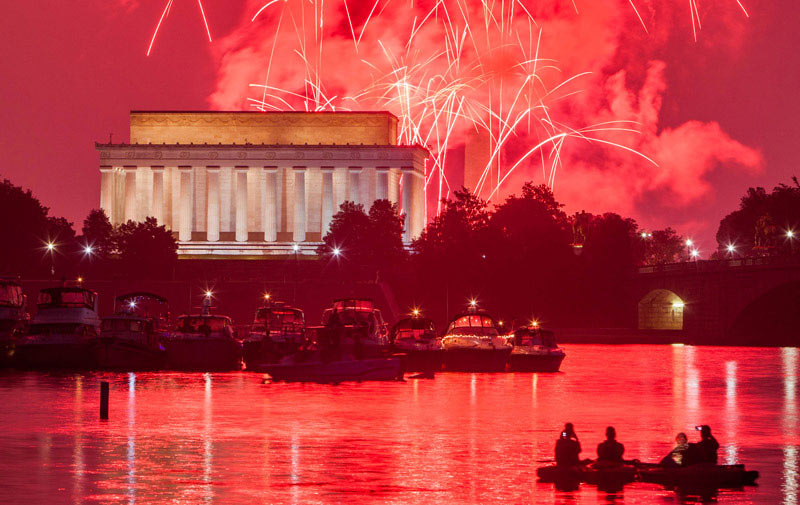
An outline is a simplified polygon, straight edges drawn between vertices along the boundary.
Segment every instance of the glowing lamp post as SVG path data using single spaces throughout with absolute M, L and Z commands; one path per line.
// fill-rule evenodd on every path
M 46 249 L 48 254 L 50 258 L 50 273 L 52 277 L 55 274 L 54 263 L 54 255 L 56 248 L 55 243 L 48 241 L 46 244 Z
M 727 252 L 732 258 L 735 254 L 736 250 L 736 248 L 734 244 L 728 244 L 726 247 Z

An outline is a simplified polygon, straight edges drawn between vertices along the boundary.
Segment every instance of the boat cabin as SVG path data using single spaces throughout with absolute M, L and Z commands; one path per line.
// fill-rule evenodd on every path
M 0 278 L 0 307 L 23 308 L 25 304 L 25 296 L 23 293 L 21 285 L 18 281 L 11 279 L 4 279 Z
M 512 344 L 515 346 L 539 346 L 552 349 L 557 348 L 554 332 L 546 330 L 542 330 L 539 326 L 535 327 L 528 326 L 515 329 L 512 338 Z
M 86 309 L 96 313 L 98 310 L 98 297 L 96 292 L 86 289 L 78 287 L 57 287 L 53 288 L 46 288 L 41 290 L 37 302 L 37 306 L 39 310 L 56 309 L 64 308 L 71 309 Z
M 302 333 L 305 327 L 304 311 L 288 306 L 281 302 L 277 302 L 261 308 L 257 309 L 254 322 L 254 329 L 267 329 L 271 333 Z
M 494 318 L 485 311 L 477 309 L 472 309 L 467 312 L 457 315 L 452 321 L 448 327 L 447 332 L 448 335 L 468 335 L 488 337 L 497 337 L 499 334 Z
M 149 320 L 154 331 L 165 331 L 169 328 L 170 316 L 167 299 L 154 293 L 146 292 L 134 292 L 118 296 L 115 300 L 116 315 Z
M 207 336 L 213 333 L 221 334 L 233 338 L 234 333 L 232 320 L 229 317 L 220 315 L 185 315 L 179 317 L 175 331 L 179 333 L 192 334 L 199 334 Z
M 340 324 L 344 326 L 365 326 L 385 329 L 386 324 L 379 309 L 374 308 L 372 300 L 366 299 L 361 299 L 350 298 L 335 300 L 333 306 L 327 309 L 323 312 L 322 325 L 326 326 L 334 321 L 334 313 Z
M 154 322 L 152 319 L 148 318 L 133 316 L 126 314 L 120 314 L 111 316 L 103 317 L 101 325 L 101 337 L 111 337 L 138 342 L 150 346 L 157 346 L 159 342 L 159 338 L 155 331 Z
M 436 334 L 436 330 L 434 321 L 430 319 L 421 317 L 409 317 L 400 320 L 393 326 L 391 335 L 392 340 L 403 339 L 413 339 L 422 340 L 435 338 Z

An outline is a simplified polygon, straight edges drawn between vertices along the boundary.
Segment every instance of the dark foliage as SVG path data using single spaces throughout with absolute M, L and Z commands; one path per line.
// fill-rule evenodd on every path
M 776 186 L 769 194 L 763 187 L 749 188 L 741 200 L 739 209 L 729 214 L 721 220 L 716 236 L 719 257 L 731 256 L 727 249 L 730 244 L 734 247 L 736 256 L 761 256 L 791 254 L 800 252 L 797 242 L 800 235 L 800 183 L 797 177 L 792 177 L 792 185 L 782 184 Z M 790 238 L 786 233 L 793 231 L 794 237 Z
M 343 202 L 338 212 L 333 216 L 329 230 L 323 238 L 323 243 L 317 251 L 322 261 L 329 263 L 335 263 L 340 271 L 351 277 L 373 279 L 380 276 L 399 266 L 405 260 L 406 254 L 402 241 L 403 227 L 403 217 L 399 213 L 396 205 L 387 200 L 375 200 L 367 215 L 363 205 L 348 201 Z
M 143 222 L 128 221 L 117 228 L 115 235 L 115 241 L 119 254 L 120 267 L 123 272 L 131 276 L 146 278 L 170 278 L 177 258 L 177 243 L 172 233 L 163 226 L 159 226 L 155 218 L 149 217 Z

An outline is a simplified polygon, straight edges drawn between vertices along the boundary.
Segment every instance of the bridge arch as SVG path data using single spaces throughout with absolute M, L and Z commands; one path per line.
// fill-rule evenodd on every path
M 683 330 L 685 301 L 674 292 L 666 289 L 654 289 L 642 297 L 638 303 L 638 329 L 667 330 Z
M 768 290 L 755 298 L 736 314 L 728 333 L 729 337 L 729 344 L 752 345 L 763 345 L 763 342 L 768 342 L 772 345 L 791 346 L 800 346 L 800 281 L 792 281 L 783 283 Z

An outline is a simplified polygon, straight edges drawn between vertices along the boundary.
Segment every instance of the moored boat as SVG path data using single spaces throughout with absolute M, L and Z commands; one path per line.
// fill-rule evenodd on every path
M 37 303 L 37 312 L 31 323 L 28 333 L 19 342 L 16 348 L 15 361 L 18 366 L 29 368 L 90 368 L 92 364 L 89 342 L 98 335 L 100 323 L 98 315 L 98 300 L 97 293 L 79 286 L 62 286 L 41 290 Z
M 541 329 L 537 322 L 528 326 L 520 327 L 511 334 L 507 340 L 514 346 L 508 359 L 508 369 L 513 372 L 558 372 L 561 364 L 565 357 L 565 351 L 557 346 L 553 332 Z
M 241 368 L 242 348 L 241 343 L 234 338 L 233 324 L 230 317 L 222 315 L 211 315 L 209 303 L 204 303 L 202 314 L 184 315 L 179 317 L 175 329 L 165 338 L 163 343 L 167 353 L 167 364 L 172 369 L 206 371 L 226 371 L 237 370 Z
M 444 352 L 441 340 L 436 333 L 435 323 L 431 319 L 419 316 L 419 312 L 415 310 L 411 317 L 400 319 L 392 328 L 390 336 L 393 352 L 405 354 L 406 358 L 406 371 L 413 372 L 434 372 L 440 370 L 442 366 Z
M 374 307 L 372 300 L 359 298 L 335 299 L 333 306 L 324 311 L 322 319 L 322 327 L 313 328 L 316 332 L 316 343 L 322 352 L 331 351 L 338 353 L 350 353 L 357 359 L 377 358 L 387 356 L 390 350 L 390 346 L 387 325 L 384 321 L 380 310 Z
M 442 339 L 442 343 L 444 351 L 444 367 L 446 371 L 469 372 L 501 372 L 505 370 L 507 359 L 512 350 L 512 346 L 499 333 L 494 318 L 486 311 L 476 307 L 472 301 L 467 311 L 456 316 L 449 325 L 446 333 Z
M 11 278 L 0 278 L 0 367 L 9 366 L 12 362 L 17 341 L 26 331 L 30 321 L 30 316 L 27 309 L 26 298 L 22 291 L 21 285 L 17 279 Z
M 298 351 L 305 343 L 305 321 L 303 311 L 278 301 L 274 302 L 267 299 L 265 305 L 256 311 L 255 319 L 247 337 L 243 340 L 243 352 L 245 365 L 249 369 L 258 364 L 276 363 L 281 359 Z
M 166 363 L 166 352 L 161 340 L 166 333 L 169 320 L 166 299 L 152 293 L 136 292 L 117 297 L 116 302 L 118 309 L 114 315 L 102 318 L 100 335 L 90 341 L 90 349 L 95 367 L 103 369 L 135 371 L 136 370 L 151 370 L 164 368 Z

